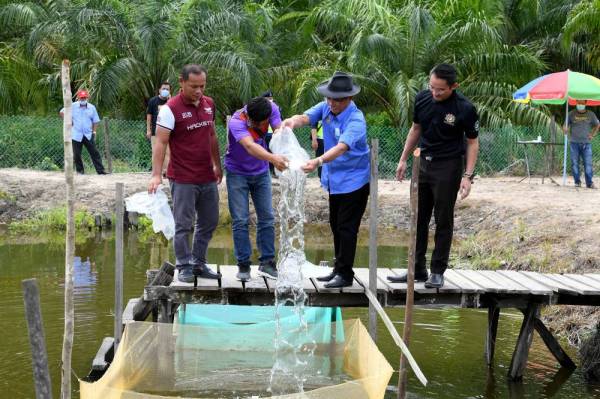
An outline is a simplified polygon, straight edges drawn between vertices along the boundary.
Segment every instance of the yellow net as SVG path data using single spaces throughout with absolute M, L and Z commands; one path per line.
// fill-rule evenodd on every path
M 205 398 L 248 398 L 271 397 L 268 389 L 274 358 L 273 345 L 253 345 L 252 341 L 263 342 L 272 336 L 272 331 L 265 331 L 262 325 L 238 325 L 202 326 L 187 324 L 169 324 L 142 322 L 134 322 L 127 326 L 112 364 L 101 379 L 93 383 L 80 381 L 80 394 L 82 399 Z M 362 323 L 357 319 L 343 321 L 344 335 L 328 333 L 331 338 L 328 342 L 311 340 L 312 349 L 307 357 L 299 360 L 307 362 L 308 377 L 304 382 L 304 392 L 272 396 L 276 398 L 333 399 L 382 399 L 393 370 L 372 340 Z M 308 325 L 309 331 L 314 328 L 323 329 L 323 323 Z M 336 325 L 327 325 L 327 331 L 337 331 Z M 317 336 L 324 337 L 321 330 Z

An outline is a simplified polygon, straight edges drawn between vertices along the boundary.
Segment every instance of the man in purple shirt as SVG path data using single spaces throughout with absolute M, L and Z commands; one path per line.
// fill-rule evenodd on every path
M 235 112 L 228 123 L 228 148 L 224 159 L 229 208 L 232 219 L 232 228 L 234 244 L 234 252 L 239 269 L 236 277 L 242 281 L 250 281 L 250 269 L 252 249 L 249 234 L 249 196 L 251 194 L 257 217 L 257 244 L 260 254 L 259 274 L 269 278 L 277 279 L 277 271 L 275 265 L 275 246 L 274 217 L 272 203 L 271 180 L 269 169 L 270 162 L 279 170 L 284 170 L 287 166 L 287 159 L 283 156 L 270 153 L 266 146 L 265 138 L 269 125 L 275 131 L 281 126 L 281 119 L 278 108 L 265 97 L 256 97 L 249 102 L 246 107 Z

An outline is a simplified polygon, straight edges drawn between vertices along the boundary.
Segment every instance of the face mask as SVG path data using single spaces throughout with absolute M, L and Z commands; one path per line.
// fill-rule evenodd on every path
M 162 89 L 161 91 L 160 89 L 160 96 L 164 98 L 168 97 L 170 93 L 170 91 L 166 89 Z
M 577 110 L 580 111 L 584 111 L 586 109 L 586 105 L 582 104 L 577 104 L 576 107 Z
M 79 101 L 80 105 L 85 106 L 87 105 L 87 100 L 81 100 Z

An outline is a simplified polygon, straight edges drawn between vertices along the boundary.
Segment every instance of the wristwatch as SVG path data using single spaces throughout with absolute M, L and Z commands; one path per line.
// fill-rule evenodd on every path
M 473 182 L 475 174 L 473 173 L 466 173 L 466 171 L 463 175 L 464 178 L 468 178 L 471 182 Z

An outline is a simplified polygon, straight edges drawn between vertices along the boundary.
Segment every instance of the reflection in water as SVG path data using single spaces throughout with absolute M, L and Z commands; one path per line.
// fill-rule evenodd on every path
M 411 351 L 431 383 L 423 388 L 413 376 L 408 379 L 411 398 L 532 398 L 600 398 L 600 388 L 585 385 L 578 369 L 570 376 L 560 369 L 539 338 L 535 337 L 523 383 L 508 384 L 506 376 L 522 318 L 521 313 L 501 312 L 493 369 L 488 372 L 483 353 L 488 312 L 462 309 L 429 309 L 416 307 L 415 312 Z M 37 277 L 40 290 L 45 332 L 55 397 L 59 397 L 60 369 L 60 354 L 62 346 L 63 318 L 64 243 L 59 236 L 50 243 L 26 243 L 26 238 L 19 237 L 20 244 L 0 244 L 0 287 L 3 297 L 0 331 L 4 332 L 0 349 L 0 398 L 27 399 L 34 397 L 30 356 L 21 289 L 21 279 Z M 102 233 L 87 240 L 81 238 L 76 247 L 76 255 L 81 261 L 76 268 L 76 285 L 75 308 L 76 322 L 73 358 L 73 372 L 79 376 L 85 375 L 103 337 L 112 335 L 114 292 L 114 241 L 111 234 Z M 139 243 L 134 233 L 126 236 L 124 291 L 125 299 L 139 297 L 146 280 L 145 272 L 173 256 L 169 249 L 156 243 Z M 327 228 L 316 229 L 305 226 L 307 260 L 317 264 L 322 260 L 330 260 L 333 255 Z M 226 264 L 233 259 L 229 229 L 216 231 L 208 256 L 208 262 Z M 405 266 L 406 253 L 404 248 L 390 245 L 379 245 L 378 256 L 382 265 Z M 384 326 L 380 325 L 378 345 L 393 367 L 397 367 L 399 352 Z M 359 239 L 362 244 L 357 251 L 357 265 L 368 265 L 367 235 L 365 230 Z M 385 309 L 400 331 L 404 320 L 403 309 Z M 367 324 L 367 309 L 344 309 L 344 319 L 360 317 Z M 385 399 L 395 398 L 396 394 L 390 391 Z M 389 385 L 396 385 L 397 373 Z M 572 349 L 570 355 L 577 361 Z

